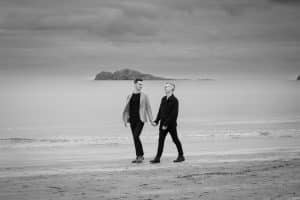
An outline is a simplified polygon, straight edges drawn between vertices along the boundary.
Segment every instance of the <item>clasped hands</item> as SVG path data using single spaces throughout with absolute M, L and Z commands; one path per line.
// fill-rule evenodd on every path
M 151 125 L 155 127 L 158 125 L 156 122 L 152 121 L 150 121 Z M 162 129 L 165 130 L 167 129 L 167 126 L 162 126 Z M 127 122 L 124 123 L 125 127 L 127 127 Z
M 158 125 L 159 124 L 153 121 L 152 121 L 150 122 L 153 127 L 154 125 L 154 127 Z M 167 128 L 167 126 L 162 126 L 162 130 L 166 130 Z
M 151 121 L 150 122 L 152 126 L 157 126 L 159 124 L 155 123 L 157 122 Z

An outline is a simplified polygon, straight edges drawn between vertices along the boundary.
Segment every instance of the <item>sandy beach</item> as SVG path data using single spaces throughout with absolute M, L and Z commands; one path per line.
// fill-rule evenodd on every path
M 200 162 L 201 158 L 197 157 L 188 157 L 187 162 L 176 164 L 172 163 L 172 157 L 164 158 L 162 163 L 155 165 L 150 165 L 147 160 L 142 164 L 138 165 L 134 164 L 130 164 L 130 160 L 123 160 L 105 163 L 94 163 L 94 169 L 88 170 L 82 166 L 81 170 L 61 171 L 57 170 L 53 173 L 44 173 L 32 175 L 28 175 L 8 176 L 0 178 L 0 199 L 7 200 L 13 199 L 14 200 L 24 199 L 29 200 L 42 199 L 46 200 L 55 199 L 165 199 L 256 199 L 300 199 L 300 158 L 268 160 L 229 161 L 211 162 Z

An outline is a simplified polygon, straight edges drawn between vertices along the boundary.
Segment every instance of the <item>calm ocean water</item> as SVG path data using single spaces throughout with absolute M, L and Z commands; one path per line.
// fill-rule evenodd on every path
M 121 120 L 121 113 L 127 96 L 132 90 L 132 81 L 96 81 L 85 79 L 72 79 L 68 78 L 44 79 L 38 79 L 0 80 L 1 101 L 0 106 L 0 145 L 27 145 L 82 144 L 126 144 L 131 142 L 131 137 L 129 129 L 125 129 Z M 291 137 L 300 134 L 300 82 L 294 81 L 285 81 L 237 80 L 197 81 L 181 80 L 176 82 L 176 95 L 179 99 L 180 103 L 179 126 L 180 134 L 185 137 L 228 137 L 267 136 Z M 149 95 L 154 116 L 156 116 L 160 100 L 164 94 L 163 87 L 164 81 L 145 81 L 143 91 Z M 150 138 L 157 135 L 157 129 L 146 124 L 143 136 L 148 141 L 155 141 Z

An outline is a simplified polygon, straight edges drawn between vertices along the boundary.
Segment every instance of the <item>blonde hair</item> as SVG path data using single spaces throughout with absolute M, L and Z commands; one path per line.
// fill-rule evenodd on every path
M 166 82 L 165 84 L 173 85 L 171 86 L 173 87 L 172 91 L 175 91 L 175 87 L 176 87 L 174 83 L 170 82 Z

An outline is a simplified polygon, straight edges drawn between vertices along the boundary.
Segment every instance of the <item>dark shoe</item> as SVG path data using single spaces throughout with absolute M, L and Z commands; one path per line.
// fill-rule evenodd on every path
M 176 160 L 172 161 L 175 162 L 181 162 L 185 161 L 185 160 L 184 156 L 178 156 Z
M 160 163 L 160 159 L 156 158 L 152 159 L 154 160 L 150 160 L 150 163 L 153 164 Z
M 138 156 L 135 163 L 142 163 L 144 159 L 144 157 L 142 156 Z
M 132 163 L 136 163 L 138 159 L 138 158 L 137 156 L 135 160 L 132 160 Z

